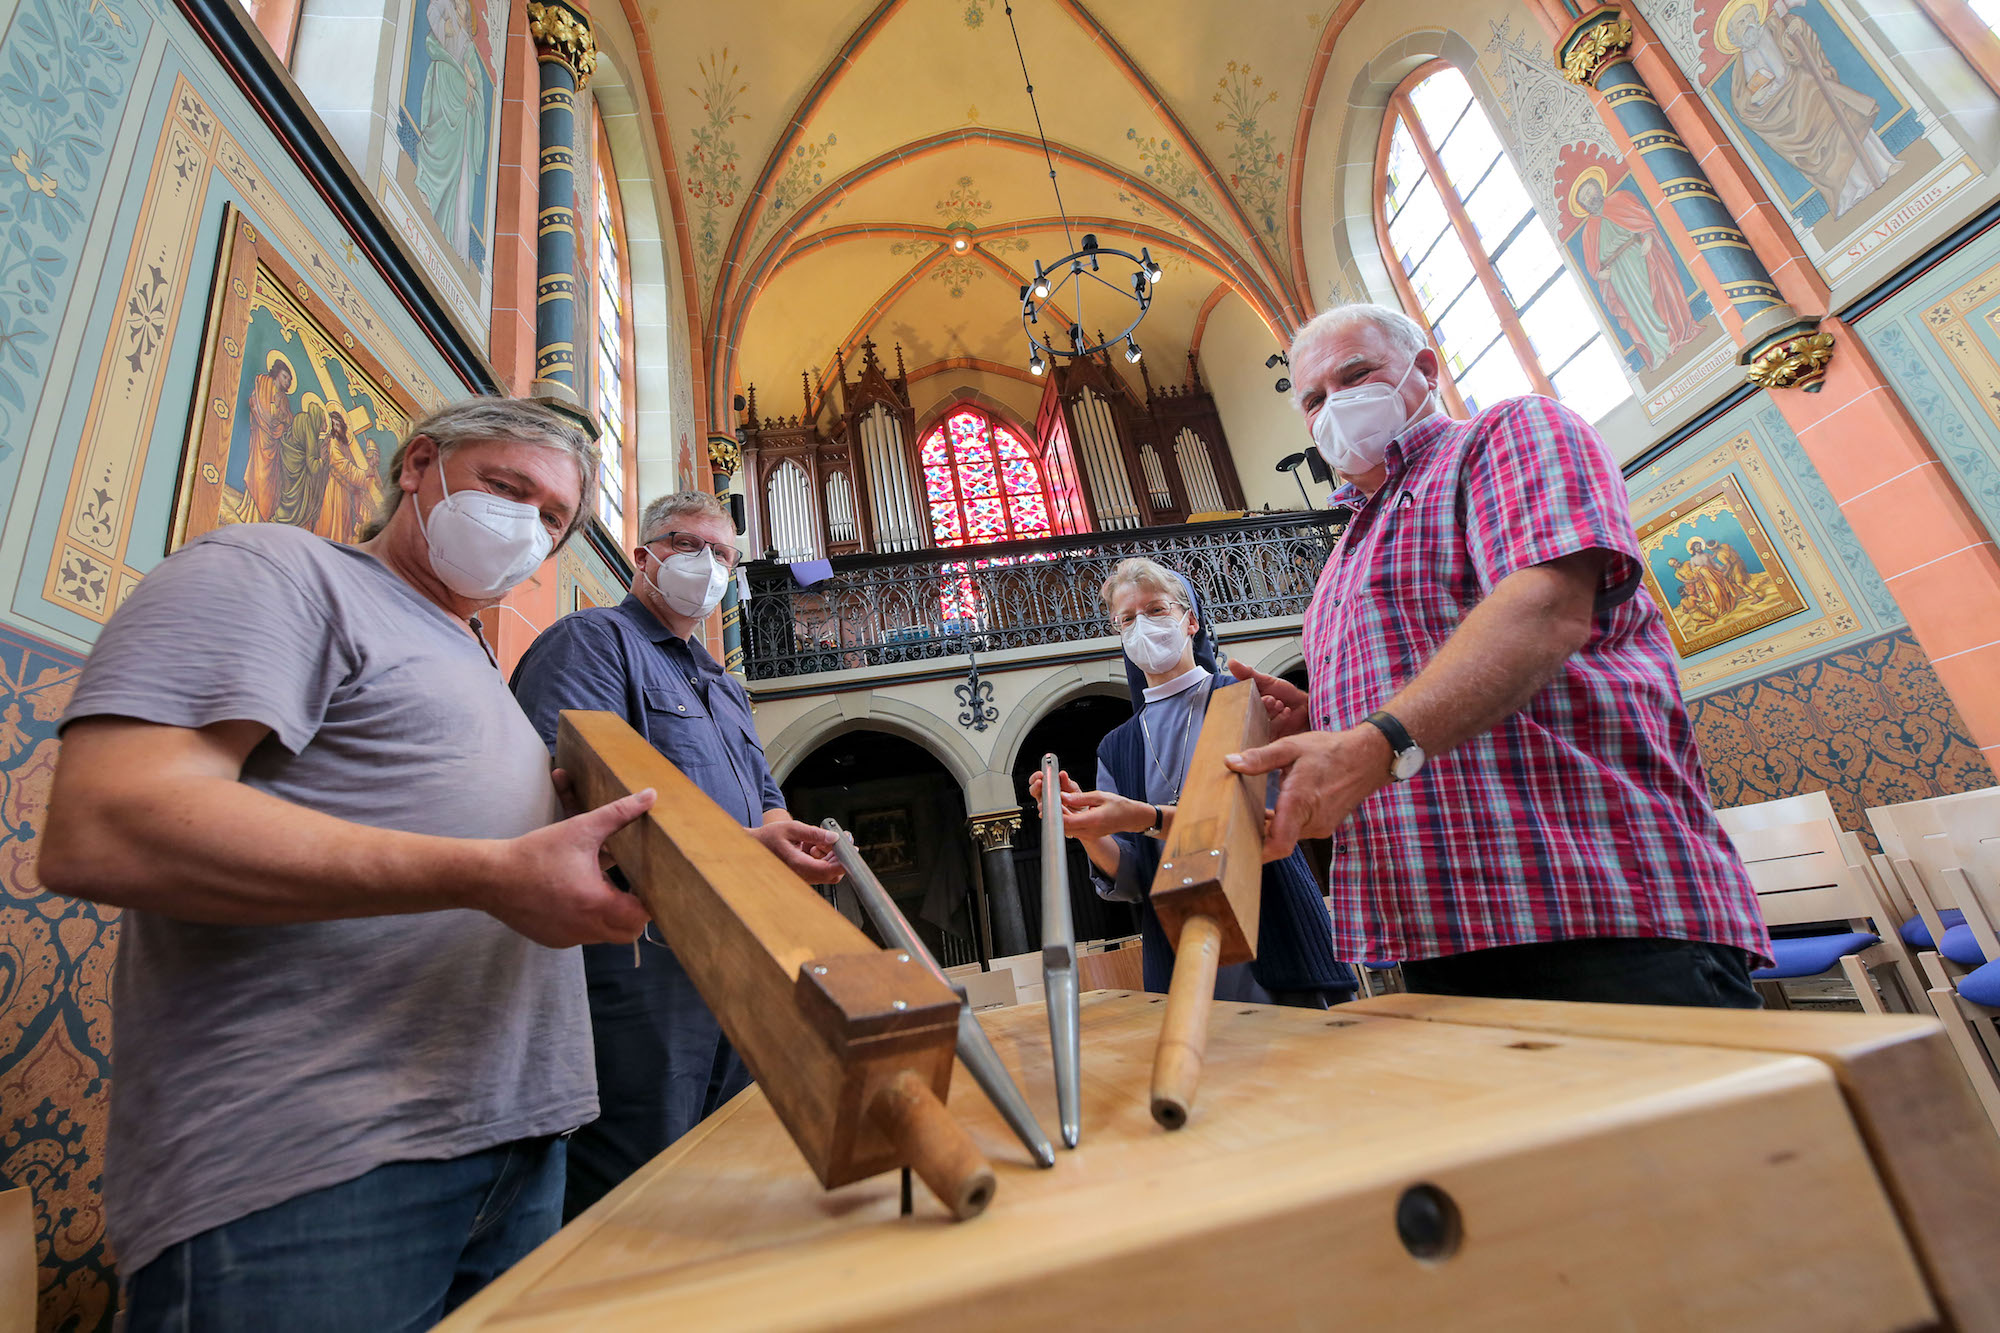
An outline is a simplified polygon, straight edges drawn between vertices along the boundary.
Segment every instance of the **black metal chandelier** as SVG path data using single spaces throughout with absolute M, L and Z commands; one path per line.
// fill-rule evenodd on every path
M 1123 340 L 1126 361 L 1136 363 L 1143 356 L 1134 332 L 1150 306 L 1154 288 L 1163 274 L 1145 246 L 1137 254 L 1099 245 L 1096 235 L 1084 234 L 1080 245 L 1075 244 L 1015 22 L 1010 2 L 1005 7 L 1064 232 L 1072 251 L 1048 265 L 1036 260 L 1034 278 L 1020 288 L 1023 330 L 1030 344 L 1029 371 L 1042 376 L 1051 360 L 1061 357 L 1076 359 L 1097 354 Z M 1106 321 L 1100 317 L 1097 338 L 1093 341 L 1084 331 L 1084 298 L 1088 282 L 1104 287 L 1118 301 L 1131 303 L 1129 319 L 1109 321 L 1120 331 L 1108 337 L 1101 332 Z M 1115 281 L 1103 273 L 1105 262 L 1132 264 L 1128 280 Z M 1071 315 L 1063 316 L 1057 301 L 1068 290 Z M 1113 305 L 1122 314 L 1125 307 Z

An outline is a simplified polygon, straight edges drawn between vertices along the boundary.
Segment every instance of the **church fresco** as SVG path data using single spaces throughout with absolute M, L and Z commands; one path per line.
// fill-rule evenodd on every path
M 1732 640 L 1805 610 L 1808 605 L 1735 478 L 1729 477 L 1683 501 L 1638 529 L 1645 586 L 1665 613 L 1677 652 L 1684 658 Z
M 1720 329 L 1709 300 L 1623 162 L 1584 142 L 1563 147 L 1555 169 L 1555 194 L 1563 202 L 1557 232 L 1567 260 L 1611 332 L 1631 375 L 1643 394 L 1651 395 L 1709 352 Z
M 417 409 L 337 318 L 319 302 L 251 223 L 233 208 L 226 213 L 216 298 L 204 337 L 202 385 L 176 500 L 172 548 L 228 522 L 283 522 L 344 542 L 357 541 L 380 507 L 386 486 L 386 465 Z
M 1877 248 L 1980 178 L 1980 173 L 1948 131 L 1937 125 L 1843 0 L 1647 0 L 1639 6 L 1696 84 L 1770 196 L 1786 214 L 1807 253 L 1829 282 L 1837 282 Z
M 498 117 L 506 32 L 506 0 L 408 0 L 398 72 L 392 84 L 391 135 L 383 155 L 382 194 L 398 230 L 414 245 L 462 318 L 477 330 L 488 328 L 491 287 L 490 264 Z

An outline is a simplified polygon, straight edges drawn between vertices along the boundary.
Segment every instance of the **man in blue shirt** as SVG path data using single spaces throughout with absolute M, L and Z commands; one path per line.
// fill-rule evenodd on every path
M 757 736 L 746 693 L 693 636 L 721 598 L 738 558 L 732 522 L 713 494 L 684 491 L 655 500 L 643 512 L 631 594 L 617 607 L 585 609 L 559 619 L 535 640 L 517 668 L 511 685 L 523 710 L 552 750 L 562 709 L 602 710 L 618 714 L 808 883 L 836 883 L 841 873 L 830 857 L 833 835 L 790 818 Z M 750 1077 L 691 982 L 654 927 L 639 945 L 586 946 L 584 952 L 601 1114 L 571 1139 L 564 1217 L 576 1216 L 748 1084 Z

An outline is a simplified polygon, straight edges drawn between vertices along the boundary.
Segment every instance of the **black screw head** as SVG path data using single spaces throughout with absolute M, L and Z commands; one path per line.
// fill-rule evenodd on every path
M 1407 1188 L 1396 1203 L 1395 1221 L 1398 1237 L 1406 1250 L 1416 1259 L 1435 1262 L 1449 1258 L 1458 1248 L 1462 1235 L 1462 1223 L 1458 1207 L 1445 1192 L 1433 1185 L 1426 1183 Z

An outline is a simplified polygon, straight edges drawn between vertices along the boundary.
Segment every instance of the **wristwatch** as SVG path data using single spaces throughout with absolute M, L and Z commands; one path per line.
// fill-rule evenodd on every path
M 1386 711 L 1377 711 L 1364 718 L 1365 722 L 1374 726 L 1384 734 L 1393 749 L 1388 774 L 1394 782 L 1406 781 L 1418 773 L 1426 761 L 1425 751 L 1414 740 L 1398 719 Z

